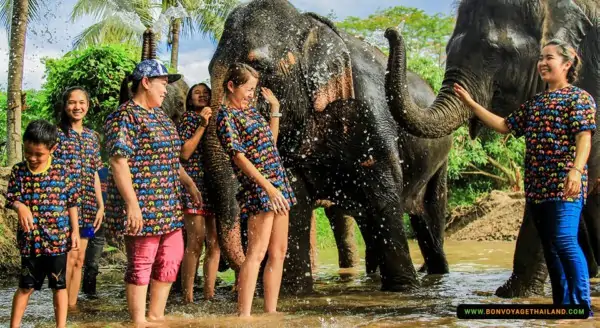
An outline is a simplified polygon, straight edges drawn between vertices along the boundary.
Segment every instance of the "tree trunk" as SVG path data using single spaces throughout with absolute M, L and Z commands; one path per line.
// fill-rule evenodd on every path
M 10 34 L 10 44 L 7 99 L 8 100 L 7 123 L 7 152 L 8 158 L 7 165 L 12 166 L 22 160 L 21 120 L 21 112 L 22 108 L 21 93 L 23 73 L 25 45 L 27 26 L 27 20 L 29 8 L 29 0 L 13 0 L 13 9 Z
M 172 20 L 171 30 L 172 36 L 171 34 L 172 39 L 171 50 L 171 67 L 177 71 L 178 61 L 178 57 L 179 43 L 181 24 L 181 18 L 177 18 Z

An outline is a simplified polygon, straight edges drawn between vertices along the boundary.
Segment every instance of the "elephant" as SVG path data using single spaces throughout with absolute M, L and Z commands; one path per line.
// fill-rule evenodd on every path
M 576 48 L 582 59 L 582 67 L 577 85 L 587 91 L 596 99 L 600 94 L 600 39 L 600 7 L 595 0 L 488 0 L 484 1 L 464 0 L 458 5 L 456 25 L 446 48 L 446 69 L 442 86 L 432 106 L 424 108 L 412 101 L 405 86 L 407 78 L 403 40 L 397 31 L 388 28 L 385 35 L 391 46 L 386 81 L 386 93 L 391 107 L 405 109 L 405 111 L 391 111 L 397 115 L 396 120 L 405 129 L 416 136 L 428 138 L 439 138 L 450 134 L 463 124 L 468 123 L 471 137 L 476 136 L 481 129 L 482 125 L 452 91 L 453 84 L 458 83 L 465 87 L 481 105 L 504 117 L 519 107 L 521 103 L 545 89 L 545 85 L 537 73 L 537 61 L 544 43 L 554 38 L 562 39 Z M 547 277 L 540 240 L 530 216 L 525 214 L 518 236 L 515 251 L 512 275 L 506 283 L 496 290 L 496 295 L 503 297 L 525 296 L 543 293 L 543 285 Z M 590 186 L 580 222 L 579 241 L 585 254 L 591 277 L 597 274 L 600 255 L 600 191 L 598 187 L 600 176 L 600 134 L 595 133 L 592 140 L 592 149 L 588 162 Z
M 280 101 L 282 115 L 277 146 L 298 201 L 290 212 L 290 233 L 282 287 L 283 292 L 298 294 L 311 293 L 313 285 L 309 250 L 311 213 L 317 200 L 327 200 L 335 204 L 335 213 L 353 216 L 367 240 L 370 270 L 378 266 L 381 276 L 381 289 L 389 291 L 406 291 L 416 289 L 419 284 L 403 228 L 402 213 L 409 212 L 429 274 L 447 273 L 448 266 L 443 247 L 443 234 L 446 206 L 446 180 L 447 158 L 451 143 L 451 137 L 432 139 L 416 138 L 401 130 L 388 109 L 385 97 L 384 80 L 386 57 L 380 50 L 337 29 L 330 20 L 312 13 L 301 13 L 286 0 L 256 0 L 239 6 L 230 13 L 225 22 L 224 31 L 209 65 L 213 95 L 211 106 L 215 114 L 225 94 L 222 85 L 228 65 L 236 61 L 251 65 L 260 73 L 259 86 L 270 88 Z M 237 187 L 231 164 L 216 135 L 214 114 L 210 120 L 202 146 L 204 151 L 208 196 L 217 218 L 220 246 L 229 264 L 237 271 L 244 260 L 238 205 L 235 198 Z M 414 101 L 425 106 L 432 102 L 436 94 L 423 79 L 410 72 L 410 91 Z M 256 107 L 266 118 L 269 113 L 263 98 L 257 98 Z

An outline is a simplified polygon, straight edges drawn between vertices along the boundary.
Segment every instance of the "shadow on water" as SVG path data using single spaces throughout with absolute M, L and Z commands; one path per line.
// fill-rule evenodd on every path
M 422 275 L 422 287 L 419 291 L 408 294 L 379 292 L 380 281 L 378 276 L 366 276 L 363 266 L 357 269 L 338 270 L 336 249 L 320 250 L 317 271 L 315 275 L 315 294 L 305 297 L 281 297 L 279 309 L 283 313 L 275 315 L 256 315 L 250 320 L 241 320 L 235 317 L 235 300 L 231 291 L 232 285 L 231 274 L 225 275 L 217 291 L 218 301 L 205 302 L 200 299 L 196 304 L 184 305 L 174 296 L 170 301 L 167 309 L 168 317 L 163 326 L 176 328 L 191 327 L 433 327 L 555 327 L 559 326 L 588 327 L 600 326 L 600 322 L 593 320 L 577 320 L 569 322 L 550 320 L 461 320 L 456 318 L 456 307 L 462 303 L 550 303 L 552 298 L 501 299 L 493 296 L 494 290 L 507 279 L 511 272 L 514 242 L 476 242 L 447 240 L 445 246 L 452 273 L 446 275 L 428 276 Z M 122 280 L 123 272 L 122 268 L 104 268 L 99 279 L 99 298 L 91 301 L 81 296 L 79 312 L 69 314 L 69 324 L 74 327 L 129 327 Z M 48 289 L 33 294 L 22 327 L 53 327 L 52 295 Z M 7 326 L 13 292 L 16 285 L 14 280 L 0 288 L 0 326 Z M 423 262 L 416 243 L 410 242 L 411 253 L 415 266 L 419 267 Z M 593 278 L 592 285 L 594 306 L 600 305 L 600 292 L 596 292 L 600 281 Z M 263 299 L 257 298 L 254 303 L 253 313 L 261 313 Z M 550 295 L 549 286 L 546 294 Z

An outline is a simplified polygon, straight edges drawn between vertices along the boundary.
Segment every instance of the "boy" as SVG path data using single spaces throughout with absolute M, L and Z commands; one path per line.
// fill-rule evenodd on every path
M 35 120 L 28 125 L 23 137 L 25 161 L 17 164 L 13 167 L 7 191 L 6 207 L 14 209 L 18 215 L 19 223 L 17 231 L 17 240 L 21 255 L 21 271 L 18 288 L 13 299 L 11 317 L 11 328 L 20 327 L 22 318 L 33 290 L 40 290 L 46 277 L 48 277 L 48 285 L 53 291 L 53 298 L 56 326 L 61 328 L 66 326 L 68 299 L 66 287 L 66 262 L 67 252 L 71 249 L 77 249 L 79 245 L 79 238 L 77 208 L 77 191 L 64 162 L 51 156 L 57 144 L 58 134 L 55 125 L 43 120 Z

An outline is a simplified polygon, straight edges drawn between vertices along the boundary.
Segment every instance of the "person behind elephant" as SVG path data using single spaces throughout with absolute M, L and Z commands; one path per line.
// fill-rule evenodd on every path
M 205 257 L 203 270 L 204 280 L 204 298 L 208 300 L 213 298 L 216 279 L 220 256 L 220 250 L 218 244 L 215 217 L 211 212 L 207 202 L 204 202 L 202 207 L 198 207 L 193 204 L 188 194 L 183 193 L 184 219 L 187 243 L 181 268 L 184 302 L 193 302 L 193 288 L 199 260 L 201 255 L 206 233 L 207 253 Z M 181 150 L 181 160 L 183 166 L 203 194 L 205 189 L 203 179 L 204 173 L 202 152 L 199 145 L 213 111 L 210 107 L 211 91 L 207 84 L 199 83 L 190 88 L 186 100 L 186 111 L 182 116 L 179 122 L 178 129 L 181 138 L 184 143 Z
M 97 277 L 99 273 L 99 262 L 102 255 L 103 249 L 106 242 L 105 233 L 105 227 L 100 227 L 95 233 L 93 238 L 90 238 L 86 251 L 83 269 L 82 292 L 89 298 L 96 298 L 96 287 Z M 106 191 L 108 175 L 108 167 L 103 167 L 97 172 L 100 180 L 103 201 L 106 202 L 106 198 L 107 196 Z
M 547 89 L 526 102 L 518 109 L 505 118 L 495 115 L 474 101 L 466 90 L 458 84 L 454 84 L 454 91 L 463 102 L 472 109 L 475 115 L 485 124 L 500 133 L 512 133 L 518 136 L 525 136 L 526 146 L 525 169 L 526 210 L 533 218 L 541 239 L 551 282 L 554 304 L 579 304 L 591 309 L 589 276 L 586 260 L 578 243 L 577 235 L 581 212 L 587 193 L 587 161 L 591 146 L 591 137 L 596 127 L 594 118 L 596 107 L 594 99 L 585 91 L 571 84 L 577 79 L 580 60 L 574 48 L 561 40 L 553 39 L 544 45 L 538 60 L 537 69 L 542 79 L 547 85 Z
M 103 166 L 100 154 L 100 142 L 98 133 L 84 126 L 83 122 L 88 112 L 90 101 L 89 94 L 84 88 L 76 86 L 67 89 L 62 95 L 62 100 L 60 104 L 59 127 L 58 131 L 59 142 L 53 156 L 64 161 L 74 173 L 80 198 L 79 220 L 80 244 L 80 250 L 69 252 L 67 256 L 67 288 L 69 296 L 69 308 L 76 308 L 82 277 L 82 271 L 89 239 L 94 238 L 94 234 L 101 226 L 104 215 L 104 202 L 102 198 L 100 182 L 98 172 Z
M 264 288 L 264 312 L 275 313 L 278 299 L 287 245 L 290 207 L 296 204 L 295 195 L 289 183 L 276 146 L 279 129 L 280 104 L 270 89 L 261 88 L 261 96 L 269 103 L 271 112 L 269 122 L 260 114 L 252 104 L 259 76 L 253 68 L 243 63 L 234 63 L 228 69 L 223 85 L 225 92 L 224 102 L 221 106 L 216 119 L 218 138 L 231 160 L 240 186 L 237 197 L 240 207 L 240 218 L 248 222 L 248 245 L 245 259 L 239 272 L 237 285 L 238 297 L 238 315 L 244 317 L 250 316 L 252 303 L 260 266 L 267 251 L 268 257 L 263 276 Z
M 121 105 L 106 118 L 105 127 L 106 146 L 111 170 L 107 186 L 106 225 L 113 233 L 124 234 L 127 257 L 127 266 L 125 274 L 127 304 L 133 322 L 137 325 L 147 325 L 145 310 L 148 285 L 151 281 L 148 317 L 149 321 L 162 321 L 171 285 L 175 280 L 184 251 L 181 229 L 183 225 L 182 208 L 180 200 L 181 184 L 185 187 L 197 205 L 201 204 L 200 192 L 180 164 L 179 156 L 182 144 L 174 124 L 160 107 L 166 95 L 166 85 L 179 79 L 181 75 L 168 73 L 166 68 L 158 59 L 143 60 L 136 66 L 132 74 L 124 79 L 121 90 Z M 128 85 L 131 80 L 131 97 Z

